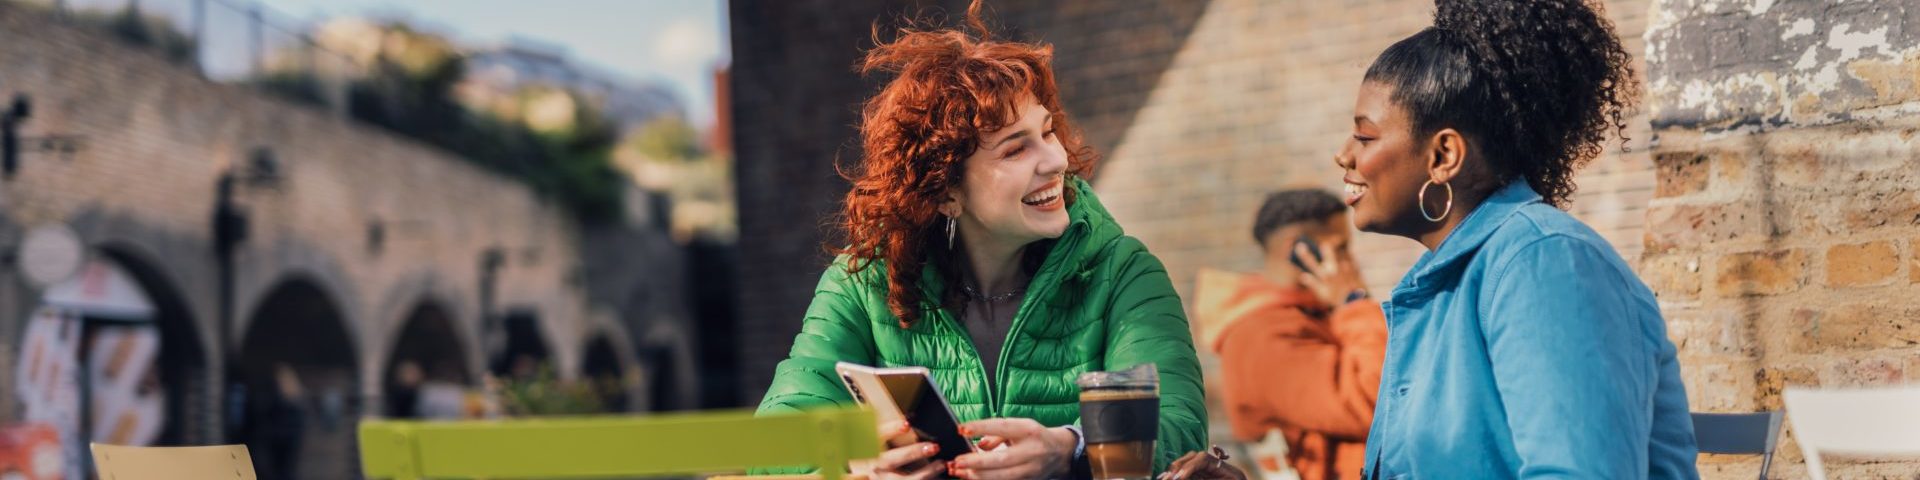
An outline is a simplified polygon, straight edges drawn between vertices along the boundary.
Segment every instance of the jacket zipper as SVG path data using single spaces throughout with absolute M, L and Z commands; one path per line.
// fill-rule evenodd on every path
M 1066 265 L 1073 260 L 1063 254 L 1060 265 L 1055 265 L 1053 269 L 1042 268 L 1029 282 L 1029 286 L 1011 322 L 1008 333 L 1001 346 L 998 364 L 995 369 L 997 374 L 990 383 L 990 404 L 996 406 L 992 410 L 996 417 L 1000 415 L 998 408 L 1004 401 L 1007 365 L 1009 361 L 1009 348 L 1031 312 L 1035 304 L 1051 295 L 1061 281 L 1057 280 L 1064 274 L 1060 270 L 1072 268 L 1077 269 L 1079 265 Z M 1050 252 L 1050 255 L 1063 251 L 1058 249 L 1077 249 L 1080 243 L 1076 241 L 1070 243 L 1064 239 L 1052 246 L 1056 252 Z M 1070 235 L 1074 226 L 1070 226 L 1068 231 Z
M 1006 366 L 1009 360 L 1008 354 L 1009 348 L 1037 300 L 1051 294 L 1058 281 L 1051 280 L 1060 274 L 1043 267 L 1029 282 L 1029 288 L 1017 309 L 1006 336 L 1000 347 L 999 361 L 995 368 L 996 375 L 985 380 L 987 391 L 985 395 L 989 418 L 997 418 L 1001 416 L 1001 409 L 1005 394 Z M 983 358 L 963 325 L 946 310 L 941 308 L 942 316 L 946 318 L 950 327 L 955 329 L 965 338 L 967 347 L 974 355 L 976 365 L 983 376 L 987 374 Z M 1053 249 L 1070 248 L 1078 248 L 1078 242 L 1067 243 L 1064 239 L 1054 245 Z M 1064 265 L 1057 265 L 1055 269 L 1068 268 Z M 1049 282 L 1039 282 L 1043 277 L 1048 278 Z M 1069 226 L 1069 235 L 1072 229 L 1078 225 Z M 1045 289 L 1034 288 L 1035 284 Z M 1063 257 L 1062 261 L 1071 261 Z
M 947 320 L 949 326 L 965 339 L 966 346 L 973 354 L 977 369 L 981 374 L 986 390 L 983 394 L 983 398 L 987 407 L 987 414 L 985 418 L 995 418 L 999 416 L 993 393 L 998 379 L 988 377 L 983 358 L 975 346 L 970 334 L 950 312 L 941 309 L 942 316 Z
M 995 368 L 996 374 L 991 382 L 995 388 L 990 388 L 990 393 L 993 397 L 992 404 L 999 405 L 1004 402 L 1005 388 L 1003 384 L 1006 380 L 1009 347 L 1016 337 L 1030 311 L 1030 305 L 1040 292 L 1030 286 L 1041 277 L 1037 274 L 1034 279 L 1030 281 L 1027 295 L 1023 296 L 1021 303 L 1017 309 L 1013 318 L 1006 338 L 1000 347 L 999 361 Z M 1000 412 L 996 409 L 994 414 L 998 416 Z

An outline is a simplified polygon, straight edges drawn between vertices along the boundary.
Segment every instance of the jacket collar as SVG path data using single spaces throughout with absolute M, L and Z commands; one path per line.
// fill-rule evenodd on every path
M 1062 283 L 1085 284 L 1096 270 L 1099 251 L 1113 240 L 1123 235 L 1122 229 L 1096 197 L 1092 186 L 1082 178 L 1070 175 L 1066 186 L 1074 191 L 1074 201 L 1067 207 L 1070 223 L 1062 235 L 1053 241 L 1048 254 L 1030 282 L 1028 295 L 1059 306 L 1069 306 L 1078 299 L 1070 295 L 1062 295 L 1057 287 Z M 931 267 L 922 271 L 921 286 L 929 302 L 937 305 L 945 290 L 944 280 Z
M 1398 289 L 1415 289 L 1432 284 L 1436 276 L 1470 260 L 1498 229 L 1508 219 L 1527 205 L 1544 202 L 1541 196 L 1525 180 L 1515 180 L 1500 188 L 1478 205 L 1442 242 L 1439 247 L 1422 255 Z

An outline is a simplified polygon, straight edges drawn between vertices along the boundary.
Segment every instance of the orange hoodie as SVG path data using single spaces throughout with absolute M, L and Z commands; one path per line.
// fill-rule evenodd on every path
M 1234 436 L 1243 441 L 1256 441 L 1273 428 L 1280 428 L 1289 445 L 1288 463 L 1301 473 L 1302 480 L 1357 478 L 1364 463 L 1365 438 L 1371 423 L 1380 378 L 1386 340 L 1384 316 L 1378 303 L 1368 299 L 1330 308 L 1305 289 L 1277 284 L 1260 276 L 1210 271 L 1201 273 L 1196 314 L 1202 324 L 1226 325 L 1209 347 L 1221 358 L 1221 389 Z

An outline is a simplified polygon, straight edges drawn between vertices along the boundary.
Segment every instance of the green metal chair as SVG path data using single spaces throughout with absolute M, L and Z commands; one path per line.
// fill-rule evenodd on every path
M 370 478 L 404 480 L 451 478 L 491 479 L 625 477 L 741 471 L 748 468 L 808 465 L 818 467 L 823 479 L 840 480 L 848 460 L 878 456 L 880 444 L 872 411 L 863 409 L 833 409 L 755 418 L 751 412 L 704 413 L 641 417 L 598 417 L 452 422 L 365 421 L 359 428 L 361 458 L 365 475 Z

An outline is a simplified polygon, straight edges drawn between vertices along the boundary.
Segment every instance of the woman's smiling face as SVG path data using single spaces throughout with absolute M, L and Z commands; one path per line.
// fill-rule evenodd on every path
M 1065 209 L 1064 178 L 1069 166 L 1067 151 L 1055 133 L 1053 113 L 1030 97 L 1019 103 L 1016 121 L 995 131 L 983 132 L 979 149 L 965 160 L 963 179 L 953 190 L 952 197 L 958 207 L 963 231 L 974 232 L 968 238 L 1015 246 L 1061 236 L 1070 222 Z
M 1354 108 L 1352 133 L 1335 159 L 1337 164 L 1345 170 L 1345 201 L 1353 210 L 1352 220 L 1356 228 L 1363 231 L 1406 236 L 1421 231 L 1426 222 L 1419 210 L 1419 193 L 1429 179 L 1426 142 L 1414 135 L 1410 115 L 1392 101 L 1393 86 L 1369 81 L 1362 84 Z

